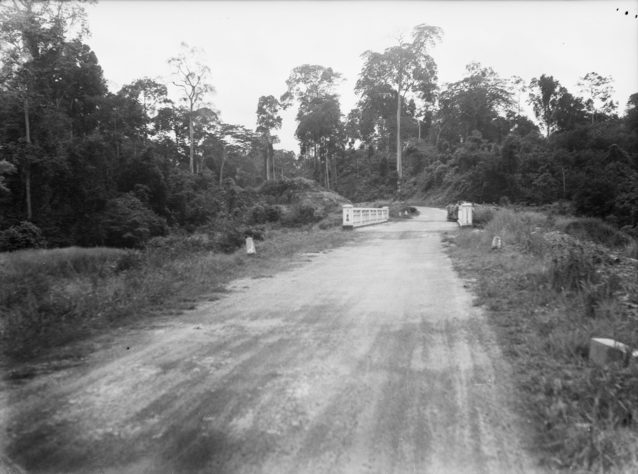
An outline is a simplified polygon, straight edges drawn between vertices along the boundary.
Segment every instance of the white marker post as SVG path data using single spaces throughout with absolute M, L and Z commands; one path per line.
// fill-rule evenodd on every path
M 246 250 L 248 255 L 256 254 L 256 251 L 253 239 L 252 237 L 246 237 Z
M 463 202 L 459 207 L 458 212 L 458 224 L 462 227 L 468 226 L 472 226 L 472 213 L 473 207 L 472 203 L 467 202 Z

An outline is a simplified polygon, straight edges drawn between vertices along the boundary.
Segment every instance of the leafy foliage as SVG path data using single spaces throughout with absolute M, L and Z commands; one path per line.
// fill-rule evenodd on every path
M 168 231 L 165 220 L 153 213 L 150 209 L 146 208 L 140 200 L 132 194 L 128 193 L 107 202 L 102 222 L 105 244 L 109 246 L 120 247 L 141 247 L 146 241 L 155 236 L 163 235 Z
M 37 248 L 44 247 L 46 243 L 39 228 L 32 223 L 27 221 L 21 221 L 18 225 L 12 226 L 5 230 L 0 232 L 0 251 L 12 251 L 30 248 Z

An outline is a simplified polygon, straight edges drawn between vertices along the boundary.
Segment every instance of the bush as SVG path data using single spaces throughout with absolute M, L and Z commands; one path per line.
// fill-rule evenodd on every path
M 595 218 L 583 218 L 571 222 L 566 225 L 564 231 L 569 234 L 577 238 L 584 240 L 588 240 L 610 247 L 624 247 L 628 245 L 632 242 L 632 238 L 628 235 L 618 230 L 613 226 Z
M 12 251 L 31 248 L 44 248 L 46 243 L 39 228 L 31 222 L 23 221 L 21 223 L 4 231 L 0 232 L 0 251 Z
M 165 219 L 157 215 L 149 209 L 134 195 L 128 193 L 109 201 L 108 200 L 102 221 L 102 226 L 104 233 L 104 241 L 107 246 L 131 248 L 143 246 L 151 237 L 165 235 L 167 231 L 167 225 Z
M 489 223 L 493 219 L 494 215 L 494 209 L 489 207 L 479 205 L 475 205 L 473 209 L 472 222 L 475 227 L 483 227 Z
M 613 184 L 603 179 L 599 178 L 593 180 L 578 190 L 574 197 L 574 203 L 576 211 L 582 214 L 603 217 L 610 214 L 613 209 L 616 190 Z
M 266 222 L 266 214 L 265 210 L 263 206 L 258 204 L 252 207 L 249 212 L 249 219 L 251 223 L 262 224 Z
M 264 228 L 260 226 L 250 226 L 239 229 L 244 238 L 249 237 L 254 238 L 252 239 L 257 240 L 261 241 L 264 240 L 264 236 L 265 232 Z
M 269 222 L 276 222 L 280 220 L 281 216 L 281 211 L 279 207 L 270 205 L 266 205 L 268 206 L 265 206 L 265 213 L 266 221 Z
M 249 221 L 253 224 L 263 224 L 269 222 L 278 222 L 282 214 L 277 206 L 269 205 L 265 205 L 256 204 L 249 212 Z
M 231 219 L 226 218 L 222 219 L 217 219 L 214 223 L 209 226 L 209 234 L 211 235 L 215 250 L 216 250 L 226 253 L 231 253 L 244 244 L 245 238 L 243 231 L 240 227 L 237 222 Z
M 569 290 L 574 291 L 583 289 L 585 285 L 593 283 L 596 276 L 595 265 L 592 257 L 587 255 L 581 247 L 570 247 L 565 254 L 556 256 L 552 259 L 552 263 L 549 270 L 551 284 L 554 290 L 558 291 Z
M 312 206 L 304 205 L 296 205 L 292 207 L 292 208 L 290 213 L 282 218 L 282 224 L 292 227 L 315 223 L 321 219 L 321 217 L 315 215 L 315 210 Z
M 260 194 L 273 197 L 275 202 L 284 203 L 289 203 L 294 202 L 295 194 L 300 191 L 304 191 L 315 190 L 319 188 L 319 185 L 313 181 L 303 178 L 293 178 L 274 181 L 268 181 L 262 184 L 258 191 Z

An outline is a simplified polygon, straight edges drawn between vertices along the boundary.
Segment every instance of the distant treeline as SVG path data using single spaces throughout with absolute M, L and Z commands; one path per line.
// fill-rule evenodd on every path
M 241 222 L 256 198 L 247 199 L 244 190 L 257 187 L 266 181 L 299 176 L 311 178 L 355 201 L 397 196 L 437 196 L 443 200 L 548 202 L 562 199 L 574 201 L 579 212 L 615 219 L 618 225 L 636 225 L 638 204 L 638 94 L 631 95 L 626 113 L 619 116 L 612 95 L 612 79 L 592 72 L 581 78 L 581 96 L 574 96 L 548 74 L 526 83 L 521 78 L 501 78 L 491 68 L 475 63 L 468 65 L 466 77 L 452 84 L 438 85 L 437 67 L 428 50 L 443 37 L 440 27 L 417 25 L 411 38 L 381 52 L 366 51 L 356 90 L 360 102 L 345 117 L 335 90 L 342 76 L 330 67 L 306 64 L 293 68 L 280 97 L 265 94 L 256 102 L 256 130 L 223 122 L 211 103 L 211 69 L 200 60 L 198 51 L 183 44 L 182 53 L 168 60 L 174 76 L 164 81 L 142 78 L 110 93 L 96 55 L 83 40 L 87 28 L 81 3 L 24 0 L 0 3 L 0 251 L 28 246 L 103 245 L 122 246 L 141 245 L 152 236 L 165 234 L 171 229 L 191 232 L 203 226 Z M 296 106 L 300 155 L 275 149 L 281 109 Z M 524 102 L 531 105 L 541 129 L 521 112 Z M 173 83 L 182 97 L 177 103 L 169 98 L 167 84 Z

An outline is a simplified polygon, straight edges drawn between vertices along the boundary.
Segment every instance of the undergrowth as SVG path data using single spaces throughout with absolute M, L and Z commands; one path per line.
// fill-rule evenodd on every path
M 501 208 L 481 230 L 462 229 L 454 236 L 448 236 L 450 254 L 460 275 L 476 279 L 474 290 L 497 331 L 504 354 L 513 365 L 522 409 L 535 420 L 537 445 L 546 468 L 587 472 L 638 472 L 638 364 L 597 366 L 588 360 L 591 337 L 609 337 L 636 348 L 638 343 L 638 268 L 635 262 L 604 264 L 608 252 L 596 253 L 597 247 L 582 240 L 614 243 L 614 249 L 630 244 L 604 226 L 587 222 L 569 225 L 568 231 L 587 229 L 588 238 L 581 233 L 581 241 L 557 232 L 558 227 L 564 230 L 564 223 L 538 212 L 516 212 Z M 502 238 L 503 249 L 491 251 L 491 241 L 496 234 Z
M 312 252 L 340 245 L 354 238 L 355 234 L 332 230 L 316 230 L 310 231 L 282 229 L 268 231 L 265 240 L 257 243 L 257 254 L 248 256 L 243 248 L 230 255 L 211 251 L 217 245 L 204 238 L 188 237 L 163 238 L 153 241 L 145 250 L 127 250 L 104 248 L 72 248 L 45 250 L 27 250 L 0 254 L 0 340 L 5 356 L 24 359 L 39 355 L 54 347 L 98 332 L 111 325 L 119 325 L 172 308 L 189 309 L 198 298 L 222 290 L 225 283 L 236 277 L 275 269 L 290 260 L 285 259 L 301 251 Z

